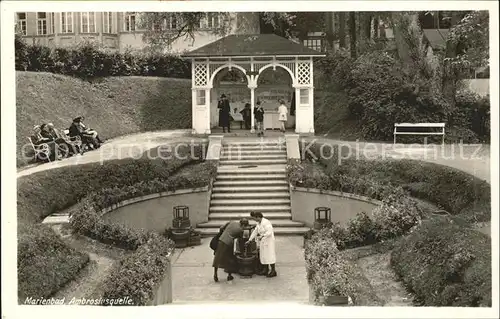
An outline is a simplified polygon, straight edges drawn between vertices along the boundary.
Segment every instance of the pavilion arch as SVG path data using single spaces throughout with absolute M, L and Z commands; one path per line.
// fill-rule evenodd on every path
M 247 75 L 247 70 L 241 66 L 233 63 L 228 63 L 219 67 L 212 72 L 211 71 L 209 83 L 210 87 L 213 87 L 213 82 L 217 74 L 224 69 L 227 68 L 230 70 L 232 69 L 230 68 L 235 68 L 241 71 L 245 76 L 247 80 L 247 84 L 249 84 L 251 83 L 251 79 L 249 75 Z
M 258 74 L 256 75 L 254 81 L 256 86 L 258 83 L 259 76 L 263 73 L 262 72 L 271 67 L 274 69 L 277 67 L 280 67 L 288 72 L 290 76 L 292 81 L 292 85 L 294 85 L 296 82 L 295 76 L 293 71 L 285 65 L 277 63 L 272 63 L 262 67 L 258 70 Z

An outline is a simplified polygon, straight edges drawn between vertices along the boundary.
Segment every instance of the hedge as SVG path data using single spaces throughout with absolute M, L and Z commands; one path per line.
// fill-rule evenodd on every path
M 326 237 L 320 234 L 316 234 L 307 242 L 304 253 L 306 265 L 307 278 L 314 294 L 314 300 L 318 302 L 319 296 L 334 295 L 349 296 L 355 306 L 381 306 L 382 302 L 376 295 L 369 281 L 362 273 L 356 264 L 343 257 L 332 238 Z
M 51 48 L 39 45 L 27 45 L 21 37 L 15 37 L 15 62 L 16 70 L 24 71 L 48 72 L 88 79 L 111 76 L 149 76 L 183 78 L 191 78 L 191 66 L 189 61 L 183 60 L 176 56 L 160 54 L 144 54 L 128 52 L 122 53 L 102 49 L 88 43 L 72 48 Z
M 101 242 L 130 250 L 135 250 L 135 252 L 121 260 L 105 281 L 103 299 L 115 299 L 127 296 L 133 301 L 132 306 L 145 305 L 153 298 L 156 289 L 163 279 L 166 268 L 171 266 L 168 256 L 173 252 L 175 245 L 167 239 L 151 231 L 133 229 L 120 224 L 115 224 L 107 222 L 102 219 L 101 210 L 124 200 L 139 196 L 166 191 L 170 191 L 187 187 L 191 188 L 207 186 L 215 175 L 216 167 L 215 163 L 207 163 L 204 171 L 201 175 L 197 170 L 189 176 L 185 174 L 179 176 L 175 175 L 164 181 L 154 180 L 147 182 L 140 182 L 135 185 L 106 189 L 88 196 L 70 210 L 70 225 L 73 231 L 79 234 L 93 238 Z
M 18 186 L 18 204 L 17 208 L 18 220 L 18 255 L 31 257 L 18 259 L 18 280 L 19 284 L 18 297 L 22 299 L 26 296 L 34 296 L 49 297 L 55 292 L 59 290 L 70 280 L 75 277 L 80 269 L 87 263 L 88 259 L 69 247 L 48 227 L 44 225 L 33 225 L 41 222 L 44 218 L 54 213 L 60 212 L 76 204 L 90 194 L 99 190 L 112 188 L 117 185 L 130 186 L 143 181 L 161 180 L 166 181 L 175 172 L 186 165 L 198 162 L 187 155 L 186 159 L 150 160 L 144 158 L 136 160 L 128 159 L 108 161 L 102 164 L 96 163 L 81 165 L 77 167 L 63 167 L 45 171 L 22 177 L 17 180 Z M 200 158 L 206 146 L 198 146 L 193 149 L 195 157 Z M 34 262 L 38 265 L 36 276 L 30 274 Z M 39 242 L 48 247 L 41 250 L 35 250 Z M 62 275 L 56 279 L 54 269 L 59 269 Z M 49 247 L 68 247 L 65 249 L 54 250 Z M 184 154 L 183 148 L 179 148 L 179 153 Z M 32 235 L 34 228 L 37 232 L 37 236 Z M 59 268 L 53 267 L 56 262 Z
M 363 159 L 342 159 L 340 154 L 347 155 L 347 150 L 337 145 L 332 149 L 327 147 L 322 149 L 325 158 L 320 158 L 322 143 L 316 143 L 309 148 L 310 152 L 304 152 L 307 160 L 315 160 L 325 169 L 323 180 L 316 183 L 325 189 L 355 193 L 382 200 L 395 187 L 401 186 L 413 196 L 432 203 L 454 215 L 458 216 L 469 223 L 489 221 L 491 217 L 491 188 L 489 183 L 460 170 L 443 165 L 415 160 L 406 160 L 386 159 L 382 161 Z M 333 158 L 327 159 L 330 155 Z
M 18 299 L 20 304 L 24 304 L 27 298 L 47 298 L 55 293 L 68 282 L 74 278 L 82 268 L 86 266 L 89 261 L 89 256 L 74 249 L 66 245 L 56 233 L 52 229 L 40 224 L 20 224 L 18 234 L 18 245 L 17 249 L 18 255 L 17 264 L 18 270 Z
M 397 243 L 391 255 L 391 265 L 407 287 L 415 296 L 417 302 L 424 306 L 451 306 L 476 307 L 481 306 L 492 307 L 491 262 L 491 241 L 489 237 L 471 228 L 461 226 L 446 218 L 437 218 L 423 223 L 419 230 L 411 234 Z

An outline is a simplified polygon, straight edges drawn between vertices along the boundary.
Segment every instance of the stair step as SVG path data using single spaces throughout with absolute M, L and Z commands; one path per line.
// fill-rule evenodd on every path
M 290 205 L 249 205 L 245 206 L 212 206 L 209 208 L 209 212 L 236 212 L 234 213 L 241 212 L 245 212 L 258 211 L 263 213 L 268 212 L 290 212 L 291 208 Z
M 270 205 L 290 205 L 290 199 L 277 199 L 271 198 L 249 199 L 228 199 L 212 199 L 210 202 L 211 207 L 215 209 L 216 207 L 221 208 L 227 206 L 233 208 L 238 208 L 234 206 L 253 205 L 259 205 L 263 207 Z
M 252 192 L 245 193 L 241 193 L 212 193 L 212 199 L 251 199 L 253 198 L 261 200 L 265 200 L 271 198 L 271 199 L 282 198 L 290 199 L 290 192 L 264 192 L 250 193 Z
M 243 154 L 233 153 L 235 154 L 224 155 L 220 157 L 221 161 L 230 159 L 237 160 L 245 160 L 264 159 L 285 159 L 286 161 L 286 154 L 261 154 L 253 155 Z
M 268 175 L 282 174 L 286 176 L 286 170 L 285 165 L 279 164 L 281 165 L 276 165 L 260 166 L 248 168 L 243 168 L 236 166 L 232 166 L 228 165 L 224 166 L 219 166 L 217 173 L 218 173 L 217 178 L 230 174 L 231 175 L 248 175 L 252 174 L 259 175 L 265 175 L 270 174 Z
M 267 149 L 259 150 L 261 149 L 250 150 L 246 150 L 230 149 L 226 149 L 228 150 L 224 150 L 220 153 L 223 155 L 234 154 L 248 155 L 271 154 L 282 154 L 286 155 L 286 149 L 273 149 L 265 150 Z
M 289 187 L 288 185 L 284 185 L 282 186 L 256 186 L 234 187 L 225 187 L 217 186 L 213 187 L 212 192 L 213 193 L 228 193 L 249 192 L 264 192 L 285 191 L 289 191 Z
M 225 160 L 221 159 L 220 161 L 220 165 L 222 166 L 227 165 L 242 166 L 249 165 L 255 165 L 259 166 L 263 165 L 282 164 L 286 164 L 288 159 L 284 158 L 282 159 L 260 159 L 238 160 Z
M 250 175 L 250 177 L 245 177 L 245 175 L 237 175 L 231 178 L 220 179 L 220 175 L 213 184 L 213 186 L 255 186 L 276 185 L 274 186 L 281 185 L 288 185 L 287 181 L 282 179 L 285 177 L 277 176 L 272 178 L 266 177 L 257 177 Z
M 274 151 L 278 150 L 283 151 L 281 150 L 286 150 L 286 146 L 284 145 L 247 145 L 243 146 L 233 146 L 229 147 L 227 146 L 223 146 L 222 149 L 223 152 L 232 151 L 242 151 L 240 152 L 249 151 Z
M 274 235 L 276 236 L 283 235 L 281 236 L 290 235 L 303 235 L 311 229 L 307 227 L 277 227 L 275 228 L 274 229 Z M 203 237 L 215 236 L 219 231 L 219 228 L 196 228 L 195 230 L 199 232 Z
M 303 227 L 304 225 L 303 223 L 290 220 L 291 219 L 274 219 L 276 220 L 272 220 L 273 229 L 275 227 Z M 198 228 L 219 228 L 224 225 L 231 220 L 231 219 L 221 219 L 219 220 L 211 220 L 207 222 L 203 223 L 197 225 Z M 256 225 L 256 222 L 253 220 L 249 220 L 250 225 Z M 239 220 L 237 219 L 232 219 L 233 220 Z
M 250 218 L 250 210 L 245 212 L 231 212 L 213 213 L 209 213 L 208 220 L 234 220 L 244 218 Z M 264 217 L 270 220 L 281 219 L 279 220 L 287 219 L 291 220 L 292 216 L 291 212 L 263 212 Z

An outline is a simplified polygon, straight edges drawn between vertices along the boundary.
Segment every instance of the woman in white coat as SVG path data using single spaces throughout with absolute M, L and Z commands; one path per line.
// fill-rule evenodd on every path
M 257 223 L 257 224 L 248 241 L 247 244 L 254 240 L 255 240 L 259 249 L 259 256 L 261 264 L 267 268 L 267 277 L 273 277 L 277 276 L 275 265 L 276 261 L 275 246 L 275 239 L 274 234 L 273 227 L 270 221 L 263 217 L 262 213 L 258 212 L 252 212 L 251 216 Z

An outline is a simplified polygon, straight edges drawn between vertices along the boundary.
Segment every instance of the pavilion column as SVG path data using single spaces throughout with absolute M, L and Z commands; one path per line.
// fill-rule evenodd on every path
M 255 92 L 256 86 L 254 85 L 249 85 L 251 101 L 250 100 L 251 108 L 251 133 L 254 133 L 255 131 L 255 121 L 254 117 L 255 99 Z

